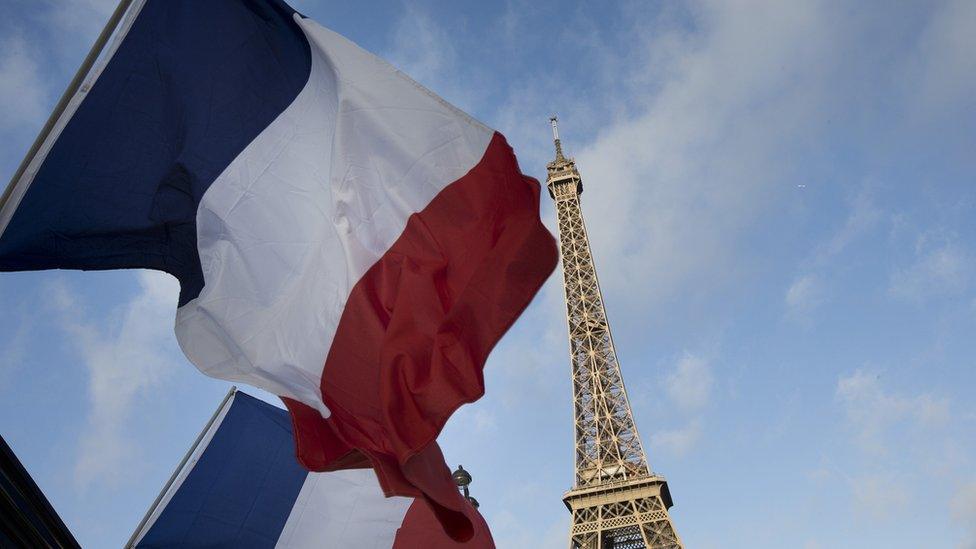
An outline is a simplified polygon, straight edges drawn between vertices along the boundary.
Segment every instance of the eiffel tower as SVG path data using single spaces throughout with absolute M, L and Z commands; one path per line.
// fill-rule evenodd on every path
M 683 547 L 668 514 L 672 501 L 666 480 L 650 470 L 634 421 L 617 360 L 580 206 L 582 180 L 573 159 L 564 157 L 555 116 L 551 121 L 556 153 L 555 159 L 547 165 L 547 188 L 556 205 L 566 300 L 574 397 L 575 449 L 575 486 L 564 495 L 563 501 L 572 514 L 570 549 L 610 549 L 654 548 L 679 549 Z

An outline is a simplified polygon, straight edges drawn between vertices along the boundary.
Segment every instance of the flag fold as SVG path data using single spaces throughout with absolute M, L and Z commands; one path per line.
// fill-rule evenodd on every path
M 451 535 L 463 540 L 472 530 L 434 440 L 454 410 L 484 394 L 482 370 L 490 350 L 519 316 L 557 264 L 556 243 L 539 219 L 539 183 L 523 175 L 504 137 L 433 94 L 384 61 L 276 0 L 151 1 L 134 3 L 137 12 L 116 50 L 80 90 L 76 108 L 61 120 L 0 211 L 0 270 L 150 268 L 172 273 L 182 284 L 174 330 L 185 355 L 205 374 L 258 387 L 281 396 L 292 413 L 300 461 L 311 470 L 326 471 L 365 461 L 375 467 L 386 494 L 426 498 Z
M 179 469 L 158 503 L 133 535 L 132 547 L 238 547 L 296 549 L 325 547 L 483 549 L 495 547 L 488 526 L 476 509 L 466 503 L 463 511 L 473 524 L 474 534 L 468 542 L 458 542 L 445 535 L 430 506 L 422 499 L 385 497 L 371 469 L 344 469 L 326 473 L 310 473 L 296 461 L 292 451 L 294 442 L 286 411 L 237 391 L 222 408 L 183 468 Z

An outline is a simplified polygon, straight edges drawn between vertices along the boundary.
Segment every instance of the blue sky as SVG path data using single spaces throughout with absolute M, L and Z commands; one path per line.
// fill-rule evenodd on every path
M 583 206 L 628 391 L 652 468 L 667 477 L 676 503 L 671 515 L 687 546 L 695 548 L 976 547 L 976 130 L 976 4 L 966 0 L 883 2 L 802 1 L 557 3 L 545 2 L 306 2 L 295 7 L 394 63 L 438 93 L 509 136 L 525 172 L 541 178 L 552 154 L 546 118 L 557 111 L 566 151 L 576 157 L 585 182 Z M 119 546 L 124 542 L 228 387 L 202 375 L 183 358 L 171 333 L 178 286 L 168 276 L 142 272 L 3 274 L 0 281 L 0 430 L 85 547 Z M 559 500 L 573 478 L 569 364 L 561 286 L 554 276 L 488 361 L 485 398 L 459 411 L 440 438 L 448 460 L 473 472 L 475 492 L 500 547 L 564 547 L 570 517 Z M 4 0 L 0 41 L 0 172 L 11 174 L 110 11 L 112 2 Z M 554 209 L 544 200 L 542 216 L 554 229 Z

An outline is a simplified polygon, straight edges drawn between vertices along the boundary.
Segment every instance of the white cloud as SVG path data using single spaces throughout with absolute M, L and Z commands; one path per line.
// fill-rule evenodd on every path
M 750 250 L 742 247 L 742 234 L 791 186 L 787 179 L 793 170 L 790 149 L 801 144 L 821 127 L 825 99 L 824 74 L 836 54 L 828 12 L 819 1 L 800 5 L 757 1 L 747 9 L 726 3 L 703 2 L 695 12 L 701 32 L 690 36 L 680 28 L 644 32 L 636 46 L 652 51 L 661 44 L 673 55 L 664 59 L 648 54 L 659 66 L 640 65 L 633 71 L 651 71 L 661 79 L 648 93 L 633 100 L 638 107 L 636 114 L 603 130 L 592 144 L 576 152 L 587 189 L 583 196 L 598 260 L 617 267 L 600 278 L 609 291 L 626 292 L 635 309 L 664 298 L 729 282 L 737 275 L 736 266 L 750 259 Z
M 35 315 L 21 309 L 17 311 L 18 321 L 15 329 L 0 341 L 0 347 L 3 351 L 0 355 L 0 394 L 4 390 L 12 375 L 19 370 L 27 356 L 33 327 L 37 320 Z
M 905 393 L 884 387 L 879 376 L 862 370 L 857 371 L 839 378 L 835 395 L 840 404 L 852 437 L 853 446 L 862 452 L 863 464 L 848 461 L 839 473 L 849 487 L 854 510 L 865 518 L 875 521 L 890 521 L 914 516 L 913 502 L 918 496 L 916 486 L 927 486 L 926 496 L 930 501 L 929 506 L 948 518 L 949 514 L 960 524 L 971 528 L 969 542 L 960 547 L 976 549 L 976 483 L 966 484 L 959 479 L 971 479 L 966 437 L 959 438 L 959 429 L 969 427 L 959 421 L 967 416 L 947 399 L 924 391 Z M 946 487 L 956 491 L 951 500 L 945 492 Z
M 167 344 L 171 341 L 176 301 L 179 289 L 178 282 L 171 276 L 153 271 L 140 271 L 137 276 L 140 287 L 139 293 L 113 313 L 113 321 L 106 322 L 89 317 L 67 287 L 58 284 L 51 293 L 51 304 L 61 312 L 62 324 L 71 344 L 78 350 L 88 370 L 88 392 L 90 408 L 80 439 L 79 457 L 75 469 L 75 480 L 81 487 L 93 482 L 122 482 L 126 479 L 125 471 L 134 472 L 133 464 L 138 453 L 127 434 L 132 408 L 139 396 L 159 387 L 177 366 Z
M 915 260 L 912 264 L 896 271 L 890 276 L 889 293 L 896 298 L 918 301 L 933 297 L 958 294 L 968 287 L 973 271 L 973 258 L 968 252 L 952 240 L 939 243 L 934 246 L 930 243 L 930 238 L 923 237 L 916 249 Z
M 456 412 L 452 419 L 452 424 L 463 425 L 463 431 L 467 435 L 483 436 L 497 431 L 498 426 L 495 412 L 479 404 L 475 404 L 462 407 Z
M 874 186 L 866 184 L 848 199 L 849 213 L 842 227 L 833 234 L 830 239 L 816 250 L 813 260 L 814 265 L 823 265 L 846 250 L 853 242 L 864 235 L 877 226 L 882 217 L 882 213 L 873 200 Z
M 674 429 L 665 429 L 657 431 L 651 436 L 651 447 L 655 453 L 661 451 L 676 457 L 681 457 L 689 453 L 699 441 L 703 433 L 702 420 L 697 418 L 691 420 L 686 424 L 681 427 Z
M 700 357 L 685 353 L 679 361 L 674 370 L 668 377 L 666 381 L 667 394 L 672 401 L 685 411 L 698 411 L 708 404 L 714 380 L 708 362 Z
M 649 441 L 654 453 L 662 452 L 678 457 L 684 456 L 692 450 L 701 439 L 704 432 L 704 413 L 710 402 L 714 383 L 714 379 L 708 359 L 686 352 L 678 360 L 673 369 L 664 380 L 664 393 L 671 404 L 669 415 L 678 420 L 679 426 L 654 430 Z
M 816 275 L 811 274 L 807 274 L 795 279 L 787 291 L 785 297 L 786 304 L 790 312 L 795 315 L 807 313 L 821 303 L 822 299 L 822 294 L 821 283 Z
M 110 15 L 118 3 L 114 0 L 75 0 L 71 2 L 48 2 L 41 12 L 44 22 L 61 38 L 62 46 L 69 47 L 74 51 L 70 53 L 76 56 L 81 52 L 83 56 L 95 41 L 95 37 L 101 32 L 108 20 Z
M 445 30 L 435 23 L 431 17 L 409 5 L 395 26 L 394 33 L 393 50 L 389 55 L 395 64 L 413 78 L 421 82 L 442 83 L 443 78 L 455 64 L 457 57 L 451 40 Z
M 412 5 L 408 5 L 394 27 L 392 49 L 382 56 L 413 79 L 454 105 L 468 112 L 472 112 L 482 96 L 478 86 L 472 85 L 470 80 L 479 74 L 469 66 L 460 68 L 455 41 L 431 16 Z
M 835 395 L 843 406 L 847 420 L 854 432 L 856 443 L 863 449 L 873 454 L 886 454 L 888 447 L 886 435 L 895 428 L 932 428 L 944 426 L 950 420 L 949 401 L 944 398 L 938 398 L 926 393 L 913 396 L 908 396 L 886 391 L 879 382 L 879 377 L 862 370 L 858 370 L 851 374 L 838 379 Z
M 117 2 L 113 0 L 78 0 L 70 2 L 49 1 L 35 2 L 27 14 L 32 20 L 32 33 L 10 33 L 0 41 L 0 132 L 11 129 L 18 125 L 38 126 L 49 113 L 54 93 L 60 94 L 106 23 Z M 42 73 L 41 58 L 47 71 L 61 73 L 55 82 L 46 81 Z M 52 58 L 50 48 L 57 50 Z
M 904 479 L 900 480 L 878 475 L 871 475 L 851 480 L 855 507 L 858 511 L 876 520 L 888 519 L 897 513 L 907 508 L 910 501 L 910 495 Z
M 834 476 L 834 472 L 830 468 L 825 465 L 820 466 L 806 472 L 806 477 L 817 484 L 820 485 L 824 484 Z
M 31 49 L 21 35 L 14 34 L 0 40 L 0 132 L 5 132 L 25 126 L 38 124 L 46 115 L 47 95 L 40 73 L 40 66 Z
M 971 481 L 960 486 L 950 503 L 950 508 L 953 518 L 966 529 L 966 536 L 963 542 L 960 544 L 959 549 L 976 549 L 976 481 Z
M 908 61 L 904 81 L 911 84 L 908 94 L 915 110 L 914 115 L 921 121 L 943 124 L 961 108 L 971 114 L 973 98 L 976 94 L 976 58 L 969 53 L 976 50 L 976 4 L 968 0 L 950 0 L 939 3 L 922 34 L 916 50 Z
M 794 318 L 804 319 L 824 302 L 829 292 L 824 273 L 833 269 L 833 261 L 855 242 L 877 226 L 882 217 L 881 211 L 874 204 L 872 185 L 865 184 L 848 198 L 848 214 L 843 225 L 815 248 L 808 258 L 804 260 L 801 274 L 795 277 L 787 291 L 784 299 L 788 314 Z

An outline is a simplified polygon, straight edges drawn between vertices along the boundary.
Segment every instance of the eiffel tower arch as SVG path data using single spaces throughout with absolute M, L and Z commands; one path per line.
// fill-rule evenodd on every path
M 557 118 L 551 120 L 556 153 L 555 159 L 547 165 L 547 187 L 556 207 L 565 292 L 573 386 L 575 443 L 575 480 L 573 488 L 562 499 L 572 515 L 570 549 L 682 549 L 683 545 L 675 530 L 668 512 L 672 501 L 666 480 L 650 470 L 634 421 L 615 351 L 580 205 L 582 180 L 573 159 L 564 156 L 558 132 Z

